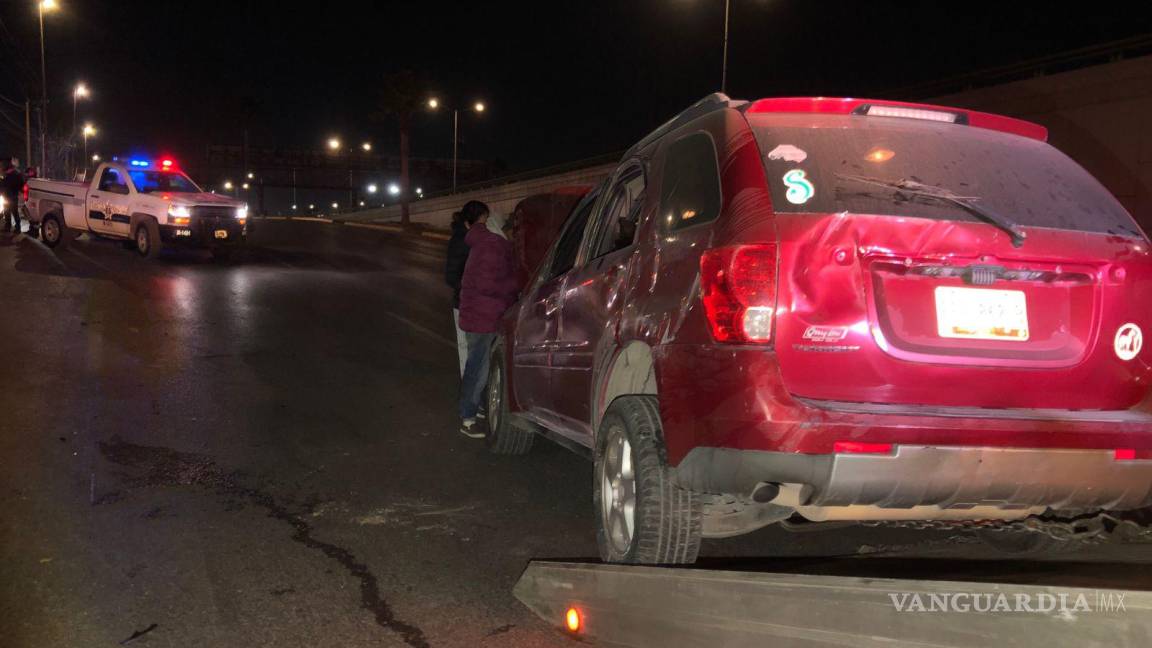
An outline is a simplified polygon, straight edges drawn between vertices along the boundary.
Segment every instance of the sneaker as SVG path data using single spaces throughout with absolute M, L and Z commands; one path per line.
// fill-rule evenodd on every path
M 477 419 L 482 420 L 486 420 L 487 416 L 485 411 L 482 410 L 477 412 L 476 417 Z
M 478 425 L 476 419 L 472 418 L 462 420 L 460 431 L 463 435 L 476 439 L 480 439 L 485 438 L 486 435 L 482 428 Z

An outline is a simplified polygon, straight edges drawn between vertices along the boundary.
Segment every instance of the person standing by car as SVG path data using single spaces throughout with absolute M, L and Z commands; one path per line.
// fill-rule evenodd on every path
M 0 193 L 3 197 L 5 202 L 4 209 L 4 230 L 8 231 L 13 228 L 16 233 L 20 233 L 19 201 L 25 182 L 24 177 L 10 159 L 6 159 L 3 165 L 3 178 L 0 178 Z
M 470 249 L 462 280 L 459 323 L 468 343 L 468 355 L 462 381 L 460 407 L 462 433 L 472 438 L 483 438 L 486 434 L 475 424 L 488 378 L 491 347 L 496 339 L 500 320 L 507 309 L 515 302 L 518 290 L 517 274 L 511 244 L 504 233 L 505 215 L 489 212 L 484 205 L 484 213 L 477 221 L 482 227 L 470 227 L 465 240 Z
M 469 230 L 481 216 L 488 213 L 487 205 L 479 201 L 469 201 L 462 209 L 454 214 L 451 227 L 452 233 L 448 244 L 445 276 L 446 282 L 453 290 L 453 317 L 456 330 L 460 372 L 463 378 L 468 352 L 464 331 L 460 327 L 460 308 L 461 284 L 469 254 L 469 248 L 465 238 Z

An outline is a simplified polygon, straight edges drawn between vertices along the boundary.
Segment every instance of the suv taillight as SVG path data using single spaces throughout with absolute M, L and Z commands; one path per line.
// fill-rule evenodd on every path
M 771 342 L 776 304 L 777 268 L 777 247 L 773 244 L 764 244 L 718 248 L 705 251 L 701 257 L 701 295 L 712 335 L 718 342 L 767 344 Z

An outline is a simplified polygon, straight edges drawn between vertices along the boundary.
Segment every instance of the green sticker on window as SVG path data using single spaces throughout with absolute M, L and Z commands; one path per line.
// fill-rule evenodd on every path
M 786 198 L 791 204 L 801 205 L 806 203 L 814 196 L 815 190 L 813 184 L 807 179 L 805 170 L 795 169 L 786 173 L 783 177 L 783 181 L 787 187 Z

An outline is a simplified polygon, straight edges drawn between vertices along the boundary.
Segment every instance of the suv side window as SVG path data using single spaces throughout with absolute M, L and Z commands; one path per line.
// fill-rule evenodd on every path
M 666 155 L 661 186 L 661 214 L 670 229 L 676 230 L 715 220 L 720 212 L 722 199 L 716 151 L 711 137 L 705 133 L 695 133 L 670 144 Z
M 634 242 L 645 189 L 645 179 L 641 169 L 636 168 L 620 179 L 613 188 L 611 196 L 604 206 L 597 226 L 599 230 L 595 248 L 589 258 L 596 258 L 630 246 Z
M 119 194 L 128 194 L 129 190 L 125 180 L 121 176 L 117 170 L 112 168 L 106 168 L 102 174 L 99 186 L 99 190 Z
M 592 211 L 597 201 L 595 196 L 589 196 L 577 209 L 571 217 L 558 242 L 548 277 L 549 279 L 557 277 L 569 271 L 574 266 L 577 253 Z

